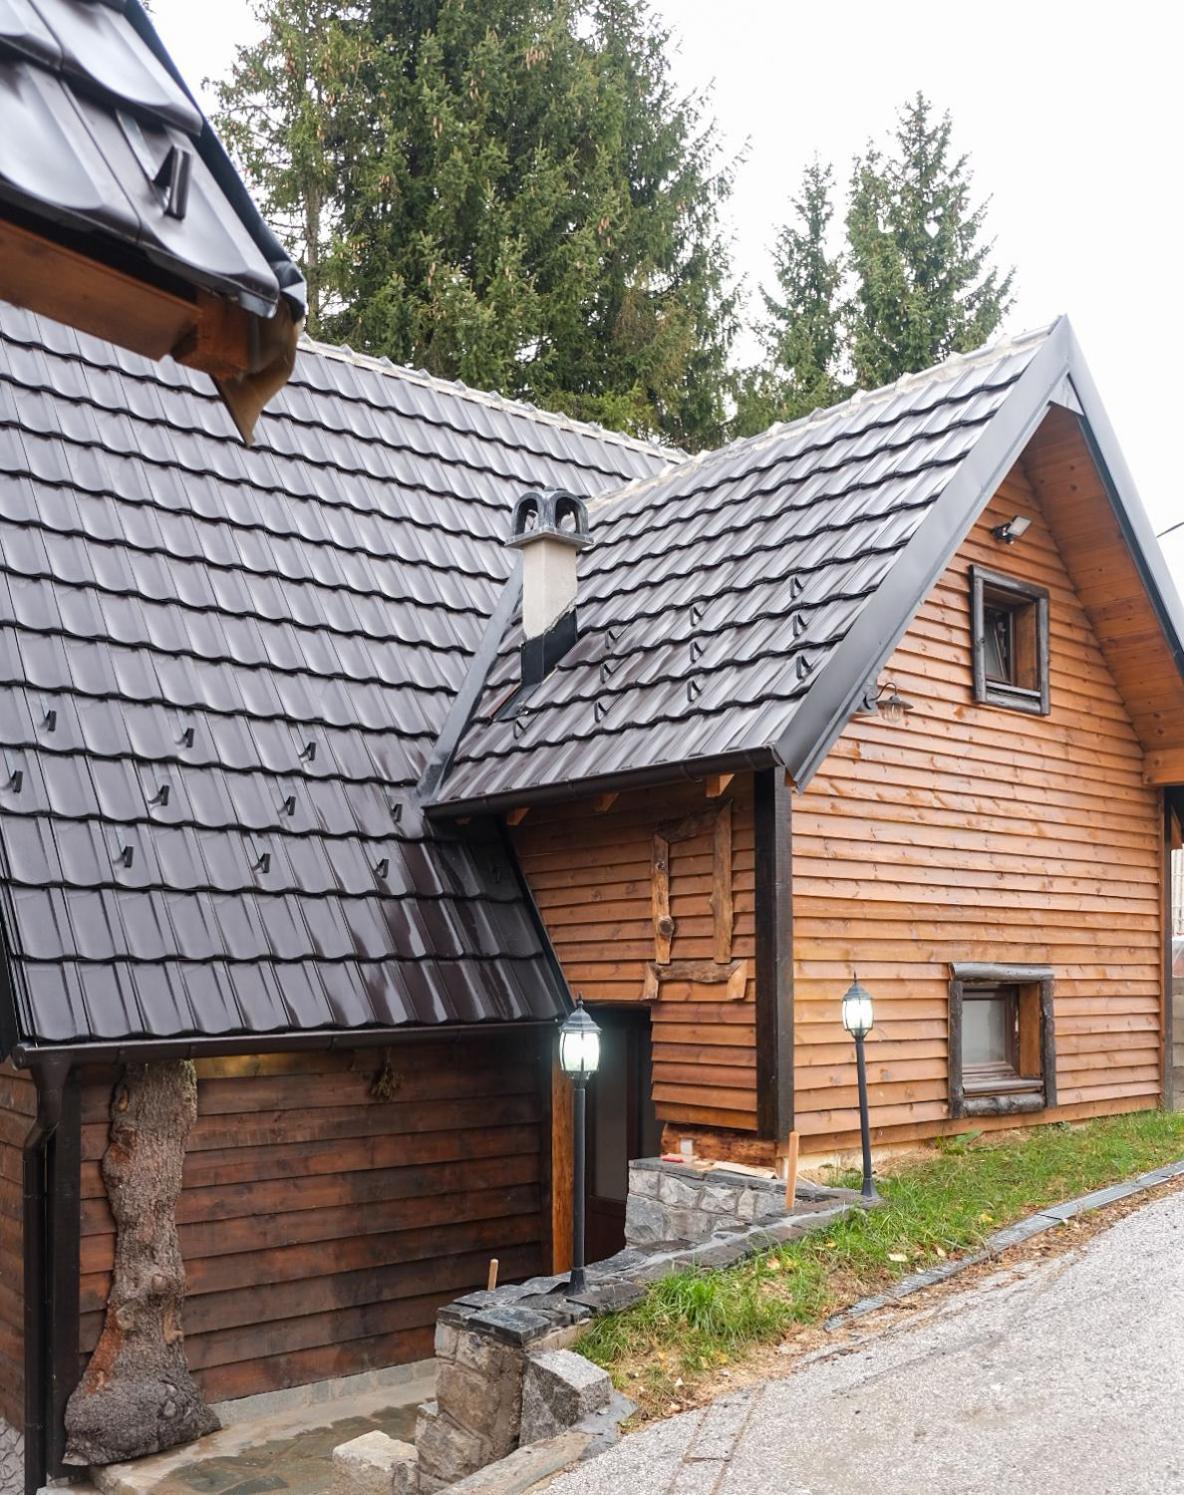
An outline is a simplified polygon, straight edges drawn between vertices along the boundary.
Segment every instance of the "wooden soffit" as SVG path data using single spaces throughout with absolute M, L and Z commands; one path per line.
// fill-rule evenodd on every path
M 1022 464 L 1036 492 L 1063 559 L 1146 755 L 1146 776 L 1150 783 L 1184 783 L 1184 677 L 1164 626 L 1116 512 L 1079 416 L 1067 408 L 1053 405 L 1025 450 Z

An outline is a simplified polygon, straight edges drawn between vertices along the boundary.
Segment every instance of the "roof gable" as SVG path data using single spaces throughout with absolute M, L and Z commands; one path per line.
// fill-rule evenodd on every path
M 507 635 L 437 799 L 442 809 L 491 807 L 569 792 L 571 783 L 597 787 L 745 767 L 783 765 L 799 787 L 807 783 L 971 525 L 1053 406 L 1080 408 L 1106 473 L 1105 484 L 1171 653 L 1182 635 L 1179 607 L 1065 319 L 1050 327 L 959 358 L 890 387 L 650 478 L 591 506 L 595 547 L 581 564 L 580 642 L 510 716 L 501 710 L 517 678 L 518 630 Z

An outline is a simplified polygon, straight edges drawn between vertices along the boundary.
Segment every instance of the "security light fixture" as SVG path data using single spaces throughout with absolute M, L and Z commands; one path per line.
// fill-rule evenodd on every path
M 878 1199 L 873 1180 L 870 1134 L 870 1121 L 864 1043 L 873 1026 L 873 1002 L 870 993 L 860 984 L 856 975 L 843 998 L 841 1007 L 843 1026 L 855 1041 L 862 1150 L 863 1173 L 861 1195 L 869 1203 Z
M 584 1008 L 582 997 L 577 997 L 576 1006 L 559 1028 L 559 1054 L 561 1067 L 574 1085 L 573 1168 L 573 1220 L 572 1263 L 568 1290 L 572 1295 L 584 1291 L 586 1286 L 585 1261 L 585 1153 L 586 1089 L 588 1081 L 596 1072 L 600 1057 L 600 1029 Z
M 1032 521 L 1030 517 L 1017 514 L 1008 521 L 992 527 L 992 535 L 1002 543 L 1010 545 L 1021 538 L 1031 526 Z

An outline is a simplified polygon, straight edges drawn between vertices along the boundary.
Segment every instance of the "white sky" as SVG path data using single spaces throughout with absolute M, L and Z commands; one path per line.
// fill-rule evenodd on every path
M 660 0 L 657 7 L 681 38 L 674 65 L 684 88 L 714 85 L 713 107 L 731 151 L 749 143 L 731 211 L 737 263 L 752 289 L 769 270 L 768 246 L 806 163 L 816 152 L 835 163 L 839 180 L 869 135 L 882 136 L 898 104 L 919 87 L 954 116 L 957 146 L 971 153 L 980 195 L 989 194 L 998 258 L 1017 265 L 1017 304 L 1007 326 L 1013 332 L 1069 313 L 1156 531 L 1184 518 L 1184 483 L 1176 450 L 1184 355 L 1182 157 L 1184 130 L 1179 62 L 1184 38 L 1184 10 L 1167 0 L 1128 0 L 1120 7 L 1046 0 L 997 0 L 991 5 L 860 0 L 810 6 L 775 0 Z M 226 70 L 238 42 L 251 39 L 255 26 L 244 0 L 155 0 L 154 15 L 164 40 L 192 86 Z M 1184 529 L 1163 544 L 1179 584 L 1184 581 Z

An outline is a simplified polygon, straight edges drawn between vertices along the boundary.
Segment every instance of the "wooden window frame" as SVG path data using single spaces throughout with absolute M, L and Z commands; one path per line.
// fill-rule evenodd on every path
M 953 963 L 949 989 L 948 1054 L 949 1107 L 951 1119 L 1031 1113 L 1054 1108 L 1057 1102 L 1053 972 L 1050 967 L 1031 965 Z M 1018 987 L 1020 1037 L 1019 1076 L 1022 1081 L 1040 1080 L 1038 1085 L 1009 1083 L 1003 1078 L 997 1088 L 967 1086 L 963 1062 L 963 1008 L 969 992 L 1002 986 Z M 1039 1076 L 1025 1075 L 1024 1070 L 1035 1069 L 1038 1060 Z
M 1050 712 L 1049 657 L 1049 593 L 1046 588 L 978 566 L 972 566 L 970 570 L 971 584 L 971 617 L 974 687 L 975 699 L 978 703 L 1047 716 Z M 1028 605 L 1033 608 L 1035 658 L 1033 662 L 1036 684 L 1033 689 L 987 679 L 985 637 L 985 612 L 992 595 L 1017 610 Z

